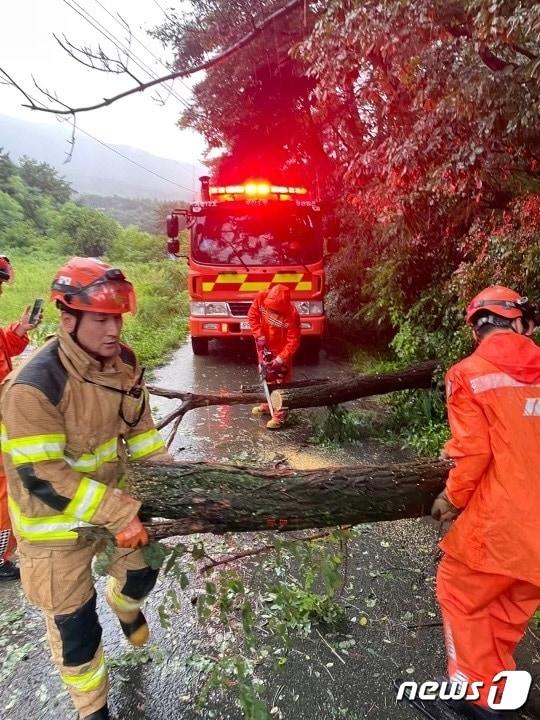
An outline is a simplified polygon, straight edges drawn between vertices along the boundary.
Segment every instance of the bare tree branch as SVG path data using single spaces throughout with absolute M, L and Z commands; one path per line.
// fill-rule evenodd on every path
M 249 44 L 269 25 L 276 20 L 285 16 L 303 4 L 304 0 L 290 0 L 286 4 L 256 24 L 252 30 L 216 56 L 193 67 L 183 70 L 176 71 L 145 83 L 140 83 L 135 87 L 91 105 L 76 107 L 71 107 L 50 93 L 45 93 L 51 100 L 56 102 L 62 107 L 44 107 L 37 104 L 19 84 L 15 82 L 7 72 L 0 66 L 0 71 L 27 100 L 29 104 L 23 103 L 23 107 L 27 107 L 32 110 L 59 115 L 74 115 L 78 113 L 93 111 L 110 105 L 124 98 L 136 93 L 143 92 L 150 88 L 175 79 L 186 77 L 200 71 L 209 69 L 222 62 Z

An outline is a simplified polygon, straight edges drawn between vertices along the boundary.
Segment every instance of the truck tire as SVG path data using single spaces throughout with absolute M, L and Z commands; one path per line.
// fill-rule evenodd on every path
M 312 336 L 303 338 L 301 348 L 301 361 L 309 365 L 319 364 L 319 355 L 321 347 L 321 338 L 318 336 Z
M 191 342 L 193 354 L 198 356 L 203 355 L 208 355 L 208 338 L 202 337 L 191 337 Z

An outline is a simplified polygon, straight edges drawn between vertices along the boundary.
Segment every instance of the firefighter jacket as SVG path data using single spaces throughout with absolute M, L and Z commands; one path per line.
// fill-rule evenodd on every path
M 291 365 L 293 357 L 300 345 L 300 320 L 299 315 L 294 305 L 290 302 L 285 313 L 278 313 L 265 307 L 264 303 L 269 291 L 261 291 L 255 298 L 248 312 L 248 318 L 251 330 L 255 338 L 265 336 L 268 347 L 275 357 L 279 356 L 286 365 Z
M 0 329 L 0 382 L 11 372 L 12 368 L 11 357 L 16 356 L 23 352 L 28 345 L 29 339 L 27 335 L 19 336 L 15 331 L 20 323 L 17 321 L 5 328 Z
M 510 332 L 495 332 L 486 337 L 472 354 L 451 368 L 446 377 L 449 420 L 452 436 L 444 448 L 455 463 L 447 481 L 447 494 L 452 503 L 463 510 L 441 543 L 442 550 L 475 570 L 514 577 L 540 586 L 540 544 L 539 540 L 540 504 L 540 482 L 538 472 L 540 465 L 540 348 L 529 338 Z
M 74 528 L 90 525 L 103 526 L 115 534 L 124 529 L 139 510 L 140 503 L 121 491 L 127 461 L 148 458 L 162 460 L 170 458 L 153 423 L 145 390 L 138 399 L 105 387 L 128 390 L 136 384 L 140 371 L 134 353 L 126 346 L 121 346 L 121 353 L 106 370 L 76 344 L 68 334 L 61 329 L 57 336 L 49 341 L 23 365 L 7 378 L 2 388 L 1 411 L 2 419 L 1 440 L 5 468 L 8 479 L 8 503 L 14 531 L 18 541 L 26 546 L 75 544 L 79 537 Z

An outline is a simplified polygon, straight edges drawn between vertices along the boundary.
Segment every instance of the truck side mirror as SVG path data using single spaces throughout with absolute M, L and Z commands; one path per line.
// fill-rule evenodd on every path
M 177 209 L 167 215 L 166 222 L 166 233 L 169 238 L 176 238 L 180 231 L 184 230 L 187 226 L 187 210 Z
M 179 231 L 179 220 L 177 215 L 173 214 L 169 214 L 166 219 L 166 234 L 171 240 L 178 237 Z

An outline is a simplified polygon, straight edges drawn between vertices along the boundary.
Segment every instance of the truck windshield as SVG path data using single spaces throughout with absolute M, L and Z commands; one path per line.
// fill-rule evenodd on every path
M 262 207 L 234 208 L 219 207 L 206 209 L 198 216 L 192 228 L 192 257 L 196 262 L 208 264 L 259 266 L 283 266 L 311 264 L 322 259 L 323 245 L 318 218 L 307 208 L 288 208 L 267 205 Z

